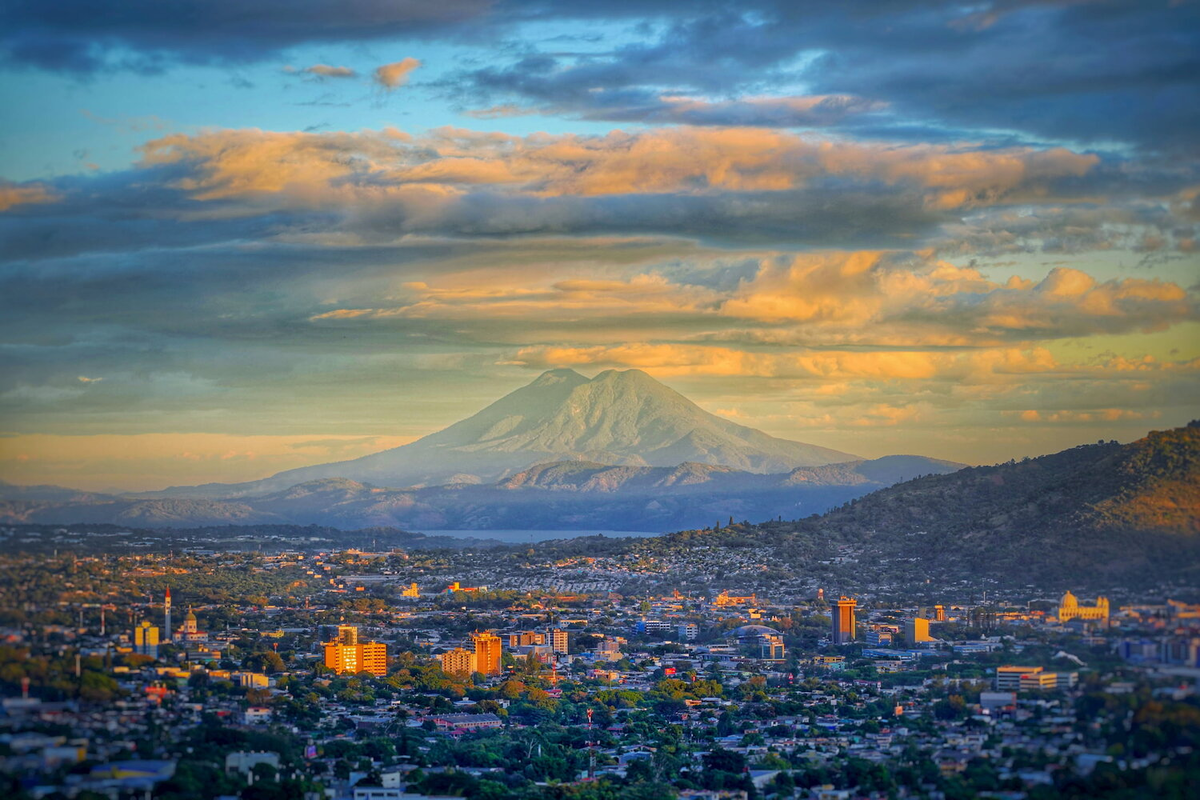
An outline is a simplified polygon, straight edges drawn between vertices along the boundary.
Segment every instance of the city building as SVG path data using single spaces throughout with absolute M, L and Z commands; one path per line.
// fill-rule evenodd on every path
M 713 605 L 717 608 L 722 608 L 738 606 L 754 605 L 757 601 L 756 594 L 752 594 L 745 596 L 732 596 L 727 591 L 723 591 L 713 600 Z
M 868 627 L 864 634 L 864 640 L 867 645 L 874 647 L 887 647 L 895 644 L 900 631 L 898 626 L 879 624 L 873 624 Z
M 1020 689 L 1022 677 L 1036 675 L 1044 671 L 1043 667 L 1019 666 L 1010 665 L 997 667 L 995 682 L 995 690 L 1000 691 L 1015 691 Z
M 387 674 L 387 647 L 385 643 L 373 642 L 360 643 L 357 626 L 338 626 L 338 639 L 324 644 L 324 666 L 333 670 L 338 674 L 356 674 L 362 672 L 383 676 Z
M 526 646 L 545 645 L 545 634 L 534 631 L 522 631 L 520 632 L 506 634 L 508 647 L 512 648 Z
M 475 671 L 485 675 L 498 675 L 501 671 L 501 638 L 488 632 L 476 632 L 471 637 L 475 658 Z
M 768 660 L 783 661 L 786 656 L 786 649 L 784 645 L 782 637 L 778 635 L 768 635 L 760 639 L 760 658 Z
M 675 623 L 666 620 L 652 619 L 642 619 L 635 624 L 634 628 L 635 632 L 656 635 L 662 635 L 673 633 L 676 627 Z
M 154 658 L 158 658 L 159 636 L 159 629 L 148 621 L 144 621 L 134 629 L 134 649 L 137 653 Z
M 461 678 L 466 678 L 476 671 L 476 656 L 473 651 L 458 647 L 444 653 L 438 656 L 441 667 L 446 674 Z
M 926 642 L 935 641 L 929 632 L 930 621 L 922 617 L 914 617 L 906 622 L 906 630 L 905 634 L 907 642 L 910 646 Z
M 462 586 L 457 580 L 446 587 L 445 594 L 452 594 L 456 592 L 487 592 L 488 586 L 470 587 Z
M 1067 622 L 1072 620 L 1097 621 L 1107 625 L 1109 620 L 1109 601 L 1103 596 L 1097 597 L 1094 606 L 1081 606 L 1075 596 L 1068 590 L 1060 600 L 1058 611 L 1058 618 L 1060 622 Z
M 834 645 L 850 643 L 856 639 L 856 599 L 842 596 L 831 605 L 832 615 L 832 641 Z
M 570 633 L 564 629 L 554 629 L 551 633 L 551 645 L 553 652 L 560 654 L 566 655 L 570 653 Z
M 678 625 L 677 634 L 680 640 L 685 641 L 693 641 L 699 636 L 699 628 L 697 624 L 693 623 L 686 623 Z
M 200 642 L 208 642 L 208 634 L 200 629 L 198 625 L 198 620 L 193 610 L 189 608 L 182 627 L 179 630 L 177 634 L 179 640 L 186 644 Z
M 413 582 L 401 592 L 401 596 L 407 598 L 416 598 L 421 597 L 417 583 Z

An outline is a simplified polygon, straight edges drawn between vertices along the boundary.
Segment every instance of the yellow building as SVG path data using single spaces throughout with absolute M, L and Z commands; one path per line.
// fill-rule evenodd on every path
M 402 597 L 411 598 L 416 598 L 420 596 L 419 589 L 417 583 L 414 582 L 400 593 Z
M 756 594 L 752 594 L 748 596 L 731 596 L 727 591 L 723 591 L 713 600 L 713 605 L 718 608 L 737 606 L 754 605 L 756 602 Z
M 324 644 L 324 665 L 338 674 L 356 674 L 362 672 L 383 676 L 387 674 L 387 646 L 383 643 L 373 642 L 359 643 L 358 626 L 338 626 L 338 639 Z
M 1061 597 L 1058 612 L 1058 618 L 1061 623 L 1076 619 L 1088 621 L 1101 621 L 1107 624 L 1109 620 L 1109 601 L 1103 596 L 1097 597 L 1095 606 L 1083 606 L 1079 604 L 1078 600 L 1069 590 Z
M 134 631 L 134 649 L 137 653 L 157 658 L 159 642 L 159 628 L 144 620 Z
M 475 670 L 484 675 L 497 675 L 501 673 L 500 663 L 501 659 L 501 639 L 497 636 L 487 632 L 481 633 L 477 632 L 470 637 L 474 648 L 475 662 Z
M 462 678 L 466 678 L 476 671 L 476 657 L 473 651 L 462 648 L 455 648 L 438 656 L 443 671 L 447 674 Z
M 907 621 L 906 626 L 906 638 L 909 645 L 932 641 L 934 641 L 929 632 L 929 620 L 921 617 L 915 617 Z
M 1043 667 L 1020 666 L 1010 665 L 998 667 L 996 671 L 995 685 L 996 691 L 1015 691 L 1021 689 L 1023 678 L 1027 683 L 1031 676 L 1036 676 L 1044 671 Z

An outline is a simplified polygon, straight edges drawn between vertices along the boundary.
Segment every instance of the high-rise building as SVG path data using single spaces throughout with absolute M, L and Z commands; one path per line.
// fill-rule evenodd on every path
M 170 641 L 172 636 L 172 600 L 170 588 L 168 586 L 165 591 L 164 604 L 164 627 L 163 631 L 166 641 Z
M 460 646 L 438 656 L 443 672 L 461 678 L 466 678 L 476 671 L 476 660 L 475 653 Z
M 361 652 L 360 659 L 361 667 L 360 671 L 367 672 L 374 675 L 383 676 L 387 675 L 388 664 L 386 644 L 374 641 L 356 645 Z
M 159 636 L 159 629 L 148 621 L 144 621 L 134 629 L 134 649 L 137 653 L 154 658 L 158 658 Z
M 499 637 L 487 632 L 476 632 L 471 637 L 475 658 L 475 670 L 484 675 L 498 675 L 501 671 L 501 641 Z
M 857 603 L 855 599 L 842 596 L 831 605 L 832 615 L 832 644 L 845 644 L 853 641 L 856 637 L 856 621 L 855 612 Z
M 934 620 L 937 622 L 946 622 L 946 614 L 944 605 L 939 604 L 934 606 Z
M 564 629 L 554 629 L 551 633 L 551 642 L 552 650 L 556 653 L 566 655 L 570 653 L 570 635 L 568 631 Z
M 906 622 L 906 639 L 909 645 L 914 645 L 925 642 L 933 641 L 933 637 L 929 635 L 929 619 L 921 617 L 914 617 Z
M 360 643 L 357 626 L 344 626 L 338 626 L 338 635 L 336 639 L 323 645 L 324 651 L 324 665 L 338 674 L 354 674 L 365 672 L 381 676 L 387 674 L 387 647 L 385 643 L 373 642 Z

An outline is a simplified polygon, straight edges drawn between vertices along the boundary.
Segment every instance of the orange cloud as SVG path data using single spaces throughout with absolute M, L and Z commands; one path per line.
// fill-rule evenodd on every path
M 0 180 L 0 213 L 18 205 L 46 203 L 56 201 L 59 197 L 45 185 L 38 183 L 17 184 Z
M 374 73 L 375 81 L 389 91 L 396 89 L 406 84 L 411 73 L 423 64 L 420 60 L 410 57 L 406 57 L 400 61 L 383 65 L 377 68 Z
M 537 196 L 591 196 L 629 194 L 777 191 L 800 188 L 821 177 L 840 177 L 916 187 L 931 207 L 946 208 L 984 204 L 1044 192 L 1048 181 L 1087 173 L 1099 160 L 1064 150 L 1039 151 L 1027 148 L 964 152 L 940 145 L 891 146 L 818 140 L 790 133 L 754 128 L 670 129 L 631 133 L 615 131 L 603 136 L 536 134 L 524 137 L 443 127 L 415 140 L 394 131 L 346 133 L 280 133 L 245 129 L 163 137 L 144 146 L 145 164 L 191 162 L 199 174 L 179 185 L 201 199 L 231 198 L 260 192 L 301 193 L 320 187 L 337 196 L 347 176 L 371 176 L 371 181 L 359 181 L 351 195 L 361 202 L 388 196 L 384 189 L 414 184 L 436 185 L 447 191 L 455 187 L 487 185 Z M 381 81 L 392 88 L 420 62 L 408 59 L 379 69 L 388 71 Z

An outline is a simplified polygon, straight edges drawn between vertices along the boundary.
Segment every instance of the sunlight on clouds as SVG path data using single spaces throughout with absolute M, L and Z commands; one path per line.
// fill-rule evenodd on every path
M 66 436 L 41 434 L 0 436 L 0 479 L 28 484 L 61 482 L 89 491 L 162 489 L 173 483 L 233 482 L 257 479 L 284 470 L 319 462 L 350 459 L 409 442 L 414 437 L 366 436 L 239 436 L 220 434 L 164 434 Z

